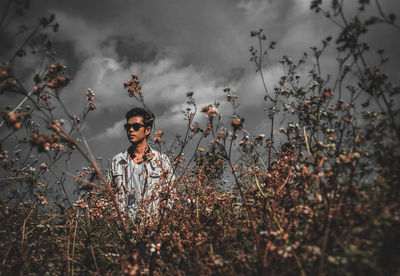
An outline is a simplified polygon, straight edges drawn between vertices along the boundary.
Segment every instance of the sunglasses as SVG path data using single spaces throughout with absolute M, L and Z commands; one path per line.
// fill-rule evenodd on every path
M 142 127 L 146 127 L 144 126 L 146 125 L 142 124 L 139 123 L 129 124 L 128 123 L 124 125 L 125 130 L 128 131 L 132 128 L 135 130 L 133 131 L 137 131 Z

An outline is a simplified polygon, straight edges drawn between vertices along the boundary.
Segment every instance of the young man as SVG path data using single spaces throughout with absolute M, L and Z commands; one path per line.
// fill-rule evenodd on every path
M 151 148 L 147 142 L 153 126 L 154 118 L 154 114 L 141 108 L 134 108 L 126 113 L 127 122 L 124 126 L 131 145 L 127 150 L 118 154 L 112 159 L 111 170 L 111 175 L 120 205 L 121 209 L 126 216 L 133 220 L 139 211 L 149 214 L 156 214 L 158 205 L 160 193 L 167 185 L 171 185 L 173 176 L 171 164 L 167 156 Z

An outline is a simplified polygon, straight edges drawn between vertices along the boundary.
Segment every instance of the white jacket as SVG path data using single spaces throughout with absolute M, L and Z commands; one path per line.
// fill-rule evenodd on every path
M 127 151 L 118 154 L 112 159 L 111 170 L 111 177 L 120 205 L 121 210 L 124 214 L 129 216 L 133 220 L 138 212 L 138 208 L 144 212 L 151 212 L 156 213 L 160 197 L 160 193 L 168 184 L 171 188 L 174 179 L 171 164 L 167 156 L 149 147 L 144 156 L 144 161 L 135 164 Z

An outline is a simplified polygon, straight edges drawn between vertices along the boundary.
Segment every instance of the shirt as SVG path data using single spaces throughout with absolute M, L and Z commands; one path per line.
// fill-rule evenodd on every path
M 149 147 L 148 147 L 143 157 L 143 161 L 135 164 L 127 151 L 119 153 L 112 159 L 111 170 L 111 175 L 121 210 L 124 214 L 129 216 L 133 220 L 136 216 L 139 207 L 143 207 L 141 210 L 145 212 L 151 212 L 155 213 L 157 210 L 159 198 L 162 187 L 171 183 L 173 179 L 172 166 L 167 156 Z

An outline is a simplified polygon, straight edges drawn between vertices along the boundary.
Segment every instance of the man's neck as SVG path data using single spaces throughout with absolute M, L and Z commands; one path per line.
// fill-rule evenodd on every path
M 135 163 L 142 161 L 144 155 L 148 146 L 147 147 L 147 142 L 148 141 L 144 140 L 139 143 L 136 144 L 132 144 L 128 151 L 129 151 L 131 158 L 134 159 Z

